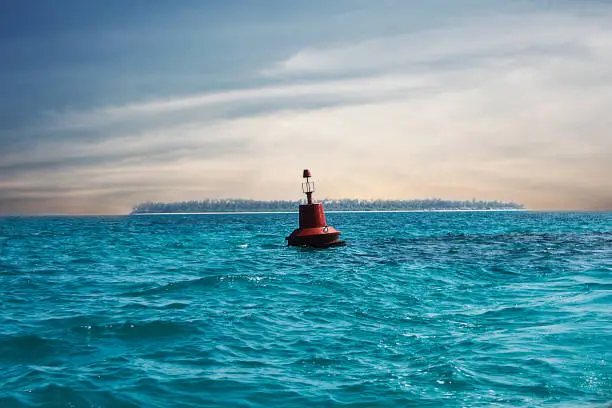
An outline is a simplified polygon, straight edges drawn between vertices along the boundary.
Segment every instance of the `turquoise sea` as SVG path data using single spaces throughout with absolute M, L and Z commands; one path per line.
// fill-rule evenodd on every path
M 297 225 L 297 214 L 164 215 L 101 217 L 0 217 L 0 407 L 440 407 L 509 406 L 609 407 L 612 402 L 612 213 L 468 212 L 424 213 L 327 213 L 328 222 L 343 232 L 348 246 L 323 250 L 286 247 L 284 239 Z

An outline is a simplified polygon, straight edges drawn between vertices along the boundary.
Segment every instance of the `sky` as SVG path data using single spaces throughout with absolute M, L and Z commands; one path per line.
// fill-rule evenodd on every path
M 537 210 L 612 210 L 612 2 L 600 0 L 496 0 L 366 1 L 358 0 L 260 1 L 67 0 L 0 0 L 0 214 L 123 214 L 142 201 L 175 201 L 214 198 L 301 199 L 301 169 L 310 168 L 317 186 L 316 198 L 406 199 L 436 197 L 447 199 L 483 199 L 515 201 Z

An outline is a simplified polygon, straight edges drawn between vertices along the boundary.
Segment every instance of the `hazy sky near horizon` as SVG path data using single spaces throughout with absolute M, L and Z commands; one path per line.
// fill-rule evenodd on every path
M 316 197 L 491 199 L 518 201 L 533 209 L 612 209 L 612 1 L 486 0 L 380 1 L 343 0 L 285 1 L 172 1 L 6 0 L 0 3 L 0 213 L 127 213 L 136 202 L 235 197 L 262 199 L 301 199 L 301 169 L 311 168 L 317 185 Z

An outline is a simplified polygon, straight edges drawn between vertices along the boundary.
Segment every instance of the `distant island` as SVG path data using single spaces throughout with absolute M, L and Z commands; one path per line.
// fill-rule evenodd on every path
M 458 210 L 516 210 L 525 209 L 521 203 L 480 200 L 459 201 L 431 198 L 429 199 L 399 200 L 371 200 L 349 199 L 326 199 L 318 201 L 324 204 L 326 211 L 425 211 Z M 274 212 L 297 211 L 299 205 L 305 203 L 301 201 L 279 200 L 264 201 L 244 199 L 209 199 L 198 201 L 187 201 L 166 203 L 162 202 L 145 202 L 135 205 L 131 214 L 178 213 L 205 213 L 228 212 Z

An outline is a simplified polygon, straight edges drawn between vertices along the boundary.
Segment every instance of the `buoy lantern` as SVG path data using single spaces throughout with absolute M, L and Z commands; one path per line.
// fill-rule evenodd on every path
M 305 194 L 307 198 L 307 204 L 299 205 L 299 228 L 293 231 L 286 239 L 289 246 L 302 246 L 320 248 L 324 248 L 346 244 L 338 238 L 342 233 L 327 224 L 322 204 L 313 202 L 312 195 L 315 189 L 314 182 L 310 182 L 311 174 L 307 168 L 303 172 L 303 177 L 306 181 L 302 183 L 302 190 Z

